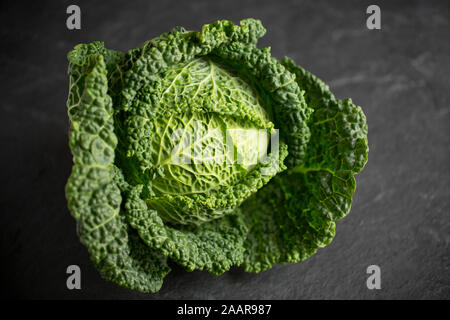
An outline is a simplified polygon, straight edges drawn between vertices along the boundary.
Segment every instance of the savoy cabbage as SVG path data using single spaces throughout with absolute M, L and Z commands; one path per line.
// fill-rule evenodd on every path
M 74 165 L 66 187 L 68 206 L 76 221 L 79 238 L 89 251 L 92 261 L 103 277 L 122 286 L 144 292 L 156 292 L 161 288 L 164 276 L 170 271 L 168 259 L 190 270 L 206 270 L 218 276 L 234 265 L 250 272 L 261 272 L 278 263 L 300 262 L 331 242 L 335 231 L 335 223 L 349 212 L 355 187 L 354 175 L 364 168 L 368 152 L 366 120 L 362 110 L 349 99 L 337 100 L 323 82 L 287 58 L 278 61 L 271 56 L 269 48 L 257 49 L 256 42 L 266 31 L 258 20 L 246 19 L 237 25 L 225 20 L 203 26 L 199 33 L 179 27 L 125 53 L 106 49 L 101 42 L 77 45 L 68 55 L 70 87 L 67 104 L 70 123 L 70 144 Z

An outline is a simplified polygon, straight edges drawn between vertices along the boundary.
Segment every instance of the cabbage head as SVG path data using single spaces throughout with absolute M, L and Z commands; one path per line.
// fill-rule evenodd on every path
M 366 119 L 361 109 L 349 100 L 337 100 L 324 83 L 286 57 L 280 61 L 272 57 L 269 48 L 259 49 L 255 43 L 266 32 L 259 20 L 245 19 L 238 26 L 225 20 L 206 25 L 198 33 L 178 27 L 124 53 L 104 48 L 102 41 L 78 45 L 68 54 L 70 87 L 67 104 L 70 123 L 69 143 L 74 163 L 66 188 L 68 206 L 77 223 L 77 232 L 81 241 L 87 248 L 93 263 L 103 278 L 125 287 L 143 292 L 156 292 L 161 288 L 165 275 L 170 271 L 168 260 L 189 270 L 205 270 L 218 276 L 236 265 L 249 272 L 261 272 L 277 264 L 303 261 L 333 240 L 335 223 L 349 212 L 355 187 L 354 175 L 361 171 L 367 161 L 368 148 Z

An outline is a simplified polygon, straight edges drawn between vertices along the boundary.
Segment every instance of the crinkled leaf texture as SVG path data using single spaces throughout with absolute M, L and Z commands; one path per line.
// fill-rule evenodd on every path
M 77 231 L 81 241 L 88 249 L 93 262 L 103 277 L 125 287 L 150 292 L 158 291 L 162 285 L 163 278 L 169 271 L 165 257 L 160 253 L 146 246 L 126 222 L 126 217 L 121 210 L 122 196 L 115 177 L 116 171 L 114 165 L 114 150 L 117 145 L 117 139 L 114 133 L 112 100 L 108 93 L 107 69 L 104 56 L 95 52 L 80 58 L 79 65 L 73 64 L 70 69 L 71 85 L 71 92 L 74 96 L 69 98 L 69 115 L 76 109 L 71 118 L 70 145 L 73 155 L 74 166 L 66 187 L 68 205 L 77 223 Z
M 334 236 L 335 222 L 349 212 L 355 187 L 354 175 L 362 169 L 367 160 L 367 124 L 361 109 L 349 100 L 337 100 L 322 81 L 296 65 L 288 57 L 279 62 L 271 56 L 269 48 L 257 49 L 256 42 L 266 31 L 258 20 L 244 19 L 239 25 L 223 20 L 204 26 L 199 33 L 178 27 L 124 54 L 104 48 L 101 42 L 78 45 L 68 54 L 70 85 L 67 107 L 71 123 L 70 142 L 74 165 L 66 187 L 68 206 L 77 223 L 77 229 L 81 242 L 87 247 L 93 262 L 103 277 L 122 286 L 144 292 L 155 292 L 160 289 L 164 276 L 169 272 L 168 259 L 190 270 L 205 270 L 218 276 L 233 266 L 240 266 L 250 272 L 260 272 L 278 263 L 302 261 L 330 242 Z M 271 136 L 280 138 L 276 148 L 272 145 Z
M 354 105 L 350 99 L 342 101 L 337 100 L 322 81 L 295 64 L 290 58 L 284 58 L 281 63 L 291 72 L 296 75 L 296 81 L 305 91 L 305 98 L 308 104 L 314 111 L 308 122 L 312 137 L 307 144 L 306 155 L 300 163 L 279 175 L 241 206 L 249 231 L 245 244 L 246 251 L 243 266 L 246 271 L 259 272 L 267 269 L 277 263 L 300 262 L 317 252 L 317 248 L 327 246 L 335 235 L 335 222 L 345 216 L 349 211 L 356 186 L 354 175 L 361 171 L 367 161 L 368 148 L 366 119 L 360 107 Z

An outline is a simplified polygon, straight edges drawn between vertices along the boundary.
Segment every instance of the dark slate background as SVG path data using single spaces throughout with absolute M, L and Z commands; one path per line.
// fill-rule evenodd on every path
M 1 2 L 1 26 L 0 76 L 2 96 L 1 103 L 1 186 L 0 198 L 2 291 L 4 296 L 12 298 L 111 299 L 355 299 L 412 299 L 450 298 L 449 126 L 450 122 L 449 91 L 450 49 L 448 1 L 376 1 L 382 12 L 382 30 L 368 30 L 365 25 L 367 1 L 159 1 L 77 1 L 25 2 L 17 0 Z M 124 51 L 179 25 L 198 30 L 202 24 L 225 18 L 236 22 L 245 17 L 260 18 L 269 32 L 260 42 L 260 47 L 271 45 L 274 57 L 289 56 L 328 83 L 339 98 L 350 97 L 363 108 L 368 120 L 370 152 L 368 165 L 357 177 L 357 187 L 351 214 L 337 224 L 337 234 L 333 243 L 303 263 L 279 266 L 257 275 L 245 273 L 237 267 L 219 278 L 204 272 L 187 272 L 176 266 L 166 279 L 160 293 L 146 295 L 124 289 L 101 279 L 89 260 L 87 250 L 80 244 L 76 234 L 75 223 L 66 206 L 64 187 L 71 170 L 71 155 L 68 146 L 68 122 L 65 105 L 68 88 L 66 53 L 77 43 L 103 39 L 108 47 Z M 82 11 L 82 30 L 70 31 L 65 27 L 66 9 L 69 4 L 78 4 Z M 66 266 L 78 264 L 82 271 L 82 290 L 66 290 Z M 368 290 L 366 268 L 372 264 L 380 265 L 382 274 L 382 290 Z

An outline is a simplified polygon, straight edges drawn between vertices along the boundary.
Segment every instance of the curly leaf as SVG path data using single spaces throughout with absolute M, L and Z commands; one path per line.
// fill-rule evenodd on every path
M 155 292 L 160 289 L 164 276 L 170 271 L 164 257 L 144 245 L 134 230 L 130 228 L 121 212 L 121 192 L 115 182 L 114 155 L 117 139 L 114 133 L 111 98 L 107 93 L 108 88 L 107 69 L 103 55 L 82 50 L 84 46 L 80 46 L 68 55 L 73 59 L 72 70 L 78 69 L 78 79 L 82 84 L 71 86 L 71 91 L 75 91 L 80 98 L 68 101 L 76 103 L 77 113 L 73 113 L 73 106 L 69 104 L 69 115 L 71 114 L 70 146 L 73 156 L 74 166 L 66 187 L 66 195 L 70 211 L 77 222 L 77 231 L 81 241 L 88 249 L 93 262 L 103 277 L 120 285 L 145 292 Z
M 67 102 L 68 110 L 68 114 L 70 121 L 75 116 L 81 107 L 81 98 L 84 90 L 85 78 L 89 71 L 90 65 L 88 61 L 92 55 L 98 54 L 103 56 L 107 71 L 108 80 L 112 78 L 117 78 L 117 76 L 120 72 L 118 65 L 123 58 L 123 54 L 117 51 L 105 49 L 103 42 L 95 41 L 88 44 L 79 44 L 72 50 L 68 54 L 68 58 L 70 63 L 68 71 L 69 77 L 69 93 Z
M 318 247 L 324 247 L 333 240 L 335 229 L 335 222 L 343 217 L 349 212 L 355 187 L 354 174 L 358 173 L 366 163 L 368 150 L 367 139 L 367 126 L 365 117 L 360 107 L 354 105 L 350 100 L 336 101 L 323 82 L 300 67 L 295 66 L 291 60 L 286 59 L 281 62 L 296 75 L 296 80 L 301 88 L 305 90 L 305 99 L 314 111 L 308 122 L 311 133 L 311 138 L 306 149 L 306 155 L 302 163 L 275 178 L 255 195 L 241 206 L 250 233 L 244 244 L 246 248 L 243 265 L 245 271 L 258 272 L 269 268 L 276 263 L 298 262 L 304 260 L 316 252 Z
M 139 235 L 148 246 L 159 249 L 162 253 L 190 271 L 197 269 L 207 271 L 217 275 L 226 271 L 233 265 L 238 265 L 242 262 L 244 249 L 243 244 L 247 233 L 247 229 L 241 217 L 237 215 L 228 215 L 219 219 L 204 223 L 199 226 L 176 228 L 164 223 L 155 210 L 149 209 L 145 201 L 141 199 L 142 185 L 133 188 L 125 205 L 129 224 L 138 231 Z

